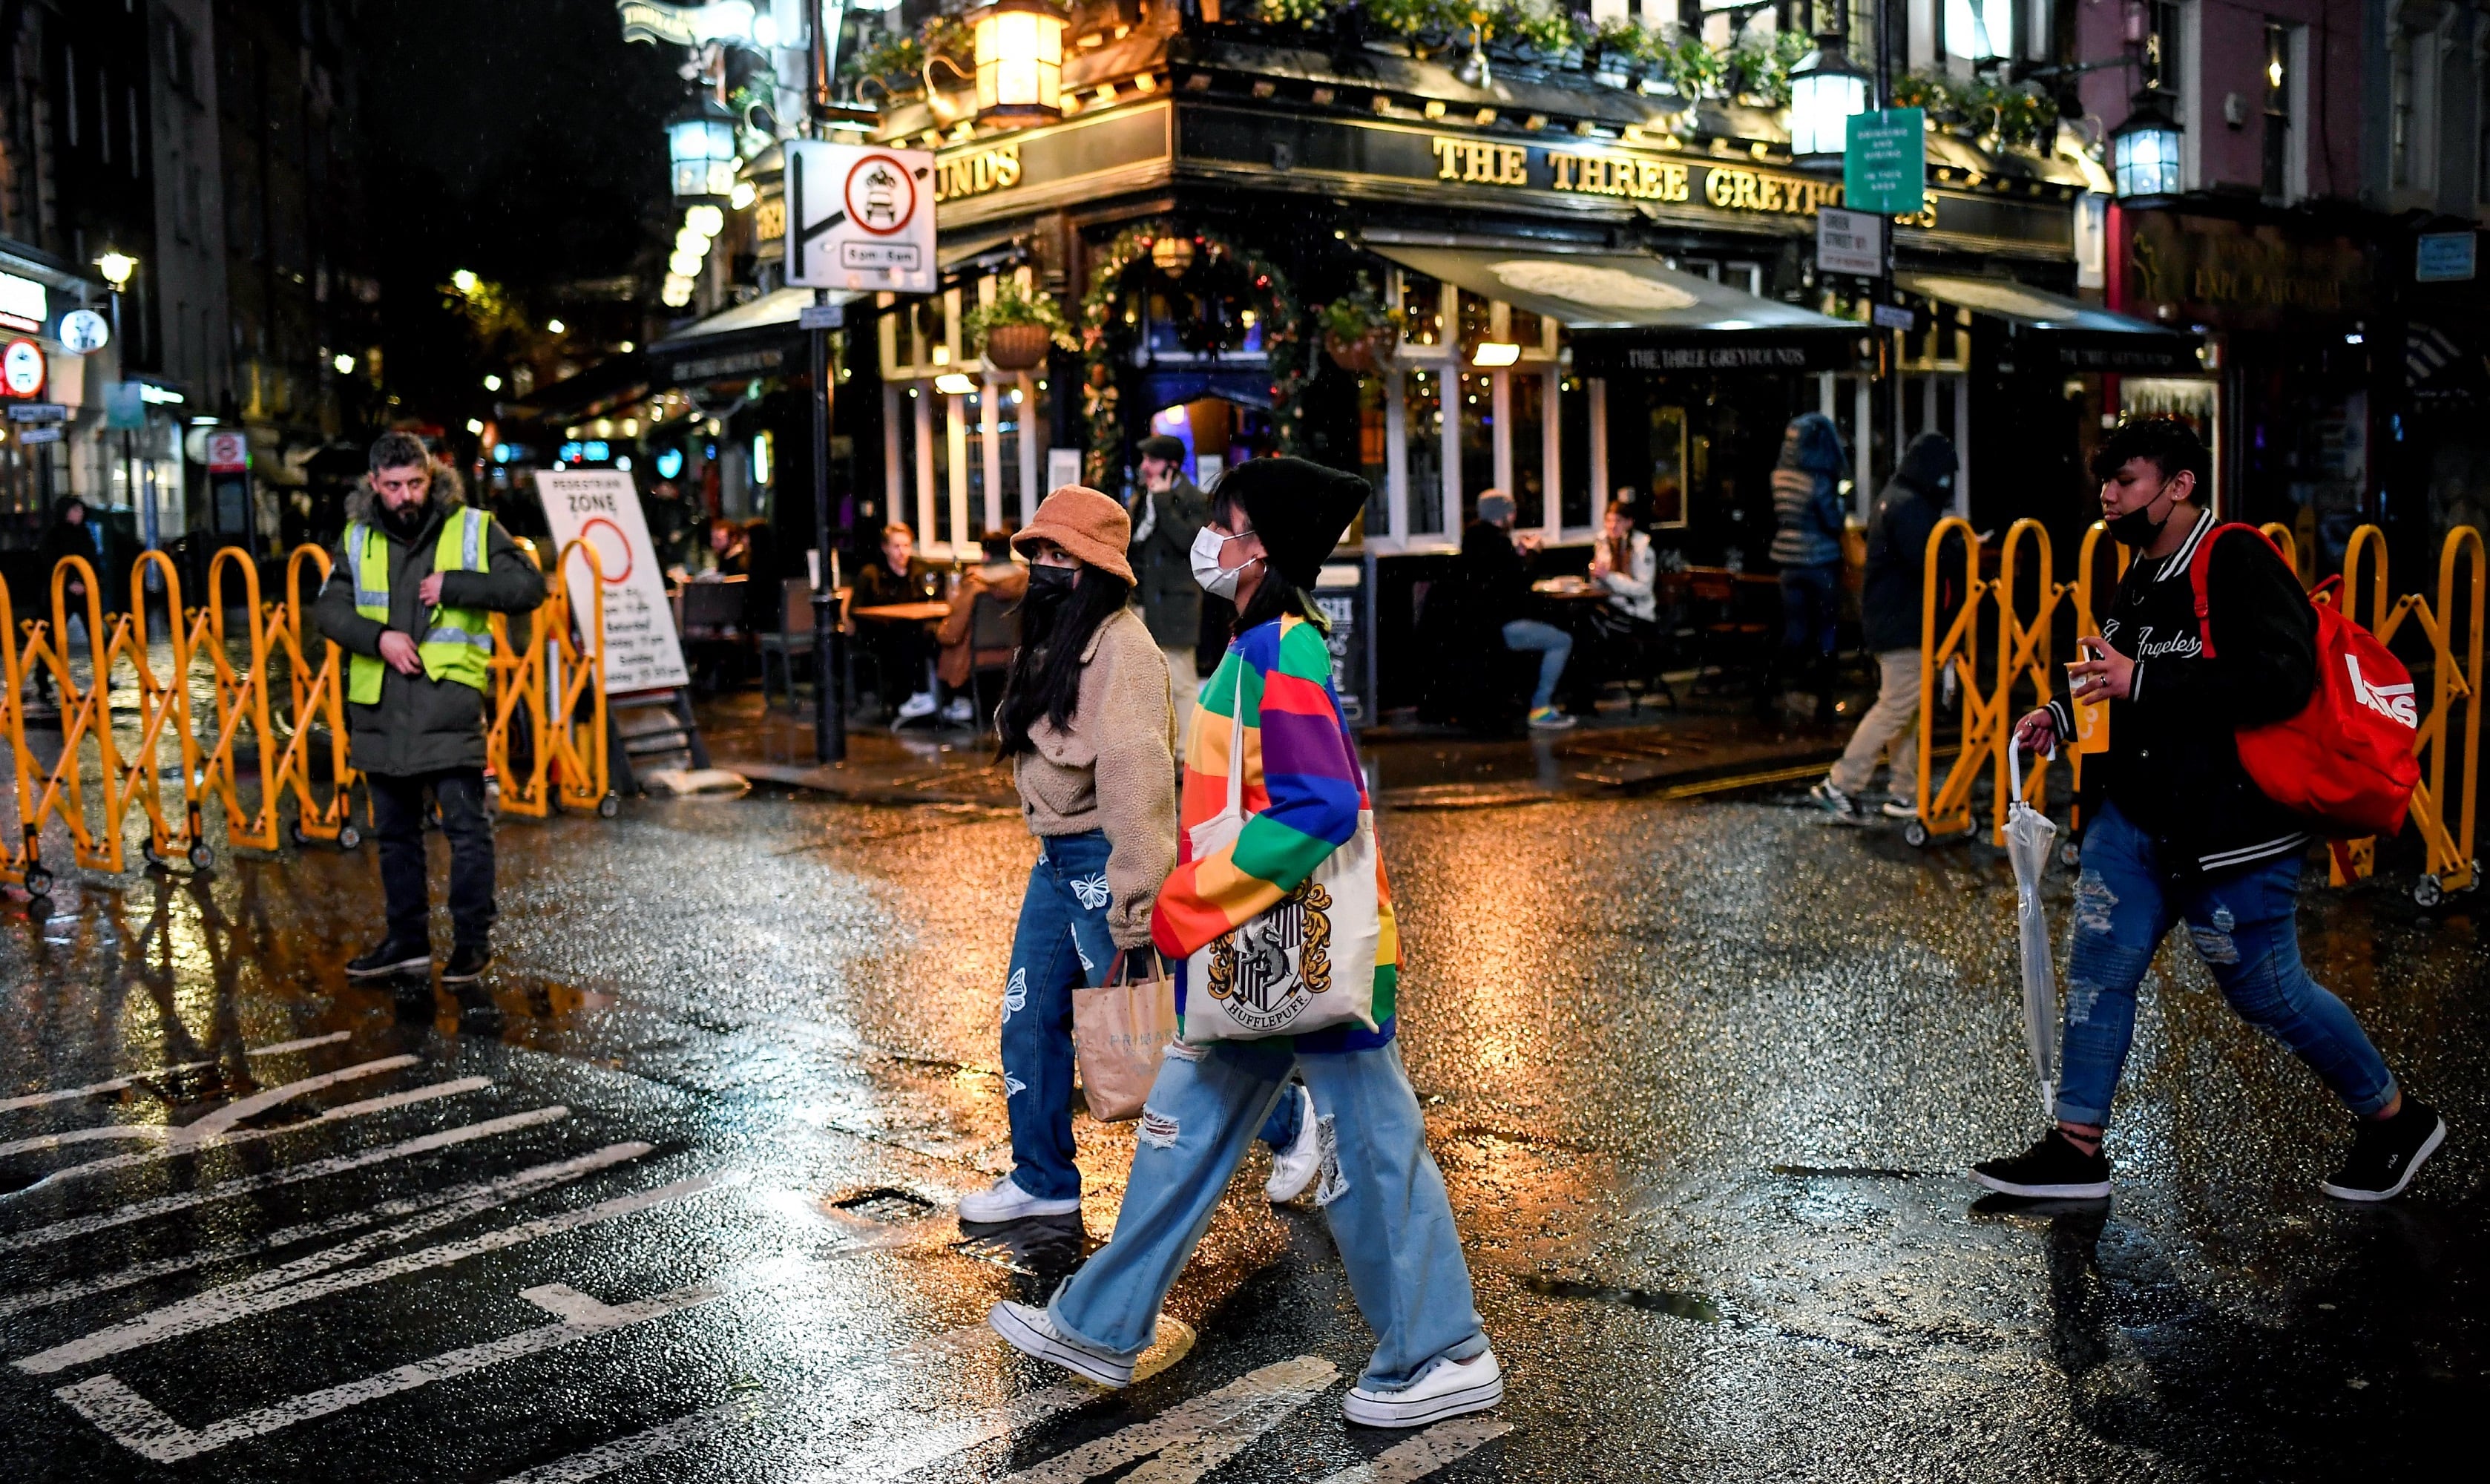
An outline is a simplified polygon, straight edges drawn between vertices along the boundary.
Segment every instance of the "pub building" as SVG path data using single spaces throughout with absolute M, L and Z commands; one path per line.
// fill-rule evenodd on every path
M 2195 335 L 2109 313 L 2076 295 L 2100 280 L 2102 173 L 2092 160 L 1929 133 L 1927 206 L 1895 224 L 1893 300 L 1910 308 L 1908 328 L 1870 327 L 1868 280 L 1816 271 L 1815 211 L 1840 203 L 1839 168 L 1794 164 L 1781 112 L 1608 84 L 1591 74 L 1499 60 L 1488 71 L 1382 44 L 1308 50 L 1309 40 L 1224 22 L 1208 1 L 1187 6 L 1079 3 L 1063 29 L 1055 106 L 1003 106 L 966 86 L 883 106 L 872 141 L 933 151 L 942 291 L 930 296 L 848 293 L 837 427 L 854 452 L 842 512 L 862 550 L 884 519 L 908 522 L 923 555 L 970 562 L 978 530 L 1022 523 L 1048 488 L 1075 478 L 1119 492 L 1141 438 L 1161 431 L 1185 441 L 1198 483 L 1243 457 L 1287 451 L 1364 474 L 1375 495 L 1325 577 L 1325 607 L 1357 629 L 1340 675 L 1365 717 L 1414 699 L 1409 647 L 1419 587 L 1444 569 L 1483 489 L 1510 491 L 1522 527 L 1582 563 L 1608 499 L 1634 499 L 1664 554 L 1762 570 L 1773 529 L 1769 476 L 1788 418 L 1821 409 L 1854 451 L 1853 499 L 1863 515 L 1908 437 L 1933 427 L 1964 451 L 1957 499 L 1983 531 L 2037 514 L 2069 545 L 2083 524 L 2082 454 L 2121 378 L 2202 376 Z M 772 161 L 748 170 L 758 197 L 737 222 L 761 267 L 759 297 L 651 347 L 683 368 L 733 361 L 737 379 L 772 355 L 801 370 L 795 309 L 810 293 L 777 286 L 786 217 Z M 982 362 L 961 321 L 1008 276 L 1051 294 L 1086 343 L 1021 369 Z M 1397 345 L 1327 344 L 1315 311 L 1365 286 L 1401 315 Z M 810 516 L 781 500 L 782 540 L 810 542 Z M 782 381 L 756 375 L 738 406 L 756 406 Z

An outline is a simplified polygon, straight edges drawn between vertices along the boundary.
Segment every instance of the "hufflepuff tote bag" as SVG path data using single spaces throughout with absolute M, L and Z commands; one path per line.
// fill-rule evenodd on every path
M 1375 831 L 1372 810 L 1361 809 L 1354 833 L 1275 906 L 1215 941 L 1187 960 L 1181 1033 L 1188 1044 L 1300 1033 L 1353 1022 L 1374 1030 L 1373 993 L 1381 928 Z M 1243 734 L 1241 663 L 1232 706 L 1225 808 L 1189 831 L 1191 858 L 1199 860 L 1225 849 L 1238 837 L 1247 820 L 1242 806 Z

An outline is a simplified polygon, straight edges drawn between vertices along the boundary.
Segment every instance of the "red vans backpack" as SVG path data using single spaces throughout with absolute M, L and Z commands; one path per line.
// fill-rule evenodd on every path
M 2341 611 L 2340 577 L 2331 577 L 2309 596 L 2316 618 L 2316 684 L 2306 708 L 2289 719 L 2237 731 L 2238 756 L 2261 792 L 2326 832 L 2346 838 L 2398 832 L 2420 775 L 2415 750 L 2418 722 L 2415 685 L 2406 667 L 2376 638 Z M 2217 527 L 2198 545 L 2189 568 L 2204 658 L 2215 657 L 2215 649 L 2208 619 L 2207 576 L 2215 541 L 2234 532 L 2253 537 L 2282 561 L 2278 548 L 2255 526 L 2232 522 Z

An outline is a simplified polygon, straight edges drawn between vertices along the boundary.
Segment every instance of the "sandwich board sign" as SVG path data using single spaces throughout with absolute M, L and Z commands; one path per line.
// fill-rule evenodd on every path
M 535 478 L 557 552 L 576 539 L 595 550 L 603 573 L 603 652 L 609 695 L 686 685 L 688 675 L 659 565 L 630 475 L 615 470 L 539 471 Z M 574 557 L 563 569 L 574 613 L 583 626 L 595 609 L 589 564 Z
M 786 281 L 793 286 L 929 294 L 937 285 L 933 153 L 818 141 L 788 141 L 785 145 L 788 218 Z

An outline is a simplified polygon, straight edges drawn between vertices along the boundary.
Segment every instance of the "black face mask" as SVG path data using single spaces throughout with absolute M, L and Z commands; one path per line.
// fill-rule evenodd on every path
M 2104 518 L 2105 528 L 2112 538 L 2129 548 L 2140 550 L 2152 544 L 2158 538 L 2168 521 L 2170 512 L 2166 507 L 2161 517 L 2156 520 L 2149 514 L 2153 506 L 2167 489 L 2167 480 L 2143 506 L 2125 513 Z
M 1068 598 L 1078 583 L 1078 568 L 1032 564 L 1028 568 L 1028 588 L 1026 601 L 1042 609 L 1053 608 Z

